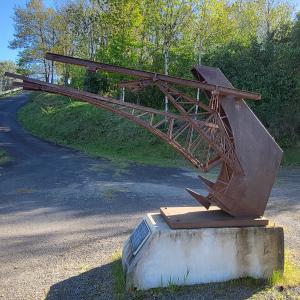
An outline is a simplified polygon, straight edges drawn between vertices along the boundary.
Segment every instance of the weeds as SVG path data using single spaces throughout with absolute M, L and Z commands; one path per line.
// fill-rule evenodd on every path
M 2 165 L 12 160 L 11 159 L 10 157 L 5 150 L 0 149 L 0 165 Z
M 280 286 L 287 287 L 285 286 L 291 287 L 300 286 L 300 267 L 295 264 L 291 259 L 291 256 L 288 250 L 286 251 L 284 267 L 284 272 L 280 271 L 275 271 L 272 275 L 269 280 L 270 285 L 273 286 Z
M 122 267 L 121 258 L 121 252 L 120 251 L 116 252 L 112 255 L 112 273 L 114 281 L 113 286 L 113 291 L 116 299 L 119 300 L 125 299 L 126 289 L 125 278 Z

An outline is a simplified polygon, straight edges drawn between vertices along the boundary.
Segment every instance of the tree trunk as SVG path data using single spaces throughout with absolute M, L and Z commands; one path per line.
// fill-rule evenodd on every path
M 54 61 L 52 61 L 51 64 L 51 82 L 53 85 L 54 81 Z
M 200 36 L 199 48 L 198 55 L 198 63 L 200 66 L 202 62 L 203 48 L 203 42 Z M 200 99 L 200 90 L 198 87 L 197 91 L 197 95 L 196 98 L 198 102 Z M 198 105 L 196 105 L 195 110 L 195 114 L 197 114 L 199 109 Z M 196 116 L 195 117 L 196 119 Z
M 44 75 L 46 83 L 47 82 L 49 82 L 49 76 L 48 72 L 47 63 L 45 59 L 43 59 L 44 70 L 45 74 Z
M 68 86 L 69 82 L 70 74 L 69 73 L 69 69 L 67 65 L 65 68 L 64 81 L 64 85 L 67 86 Z
M 164 74 L 167 75 L 168 75 L 169 63 L 169 48 L 166 44 L 164 47 Z M 165 94 L 165 112 L 168 112 L 168 98 Z

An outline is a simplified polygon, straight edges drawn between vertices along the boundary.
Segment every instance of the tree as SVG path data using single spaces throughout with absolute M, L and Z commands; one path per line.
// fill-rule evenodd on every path
M 276 37 L 277 33 L 280 33 L 280 28 L 287 24 L 291 25 L 292 21 L 291 22 L 291 17 L 292 9 L 290 5 L 281 1 L 275 0 L 258 0 L 256 4 L 256 10 L 260 20 L 258 30 L 258 37 L 259 41 L 269 40 Z
M 25 67 L 30 68 L 37 65 L 41 66 L 42 74 L 47 82 L 54 80 L 54 73 L 53 64 L 47 61 L 44 57 L 45 52 L 50 51 L 55 45 L 57 41 L 55 31 L 53 27 L 54 23 L 55 11 L 51 8 L 46 8 L 42 0 L 30 0 L 24 8 L 20 7 L 16 7 L 14 13 L 15 30 L 14 37 L 9 46 L 13 49 L 22 49 L 19 53 L 20 63 Z
M 277 41 L 273 39 L 263 43 L 260 43 L 255 40 L 248 46 L 235 42 L 225 45 L 206 54 L 204 58 L 206 64 L 220 67 L 233 84 L 242 89 L 259 91 L 262 95 L 262 100 L 255 103 L 249 102 L 249 103 L 265 126 L 270 130 L 272 135 L 278 140 L 283 147 L 290 147 L 294 145 L 300 137 L 298 132 L 299 128 L 299 93 L 297 96 L 297 84 L 295 71 L 295 67 L 290 63 L 292 54 L 290 41 Z
M 193 38 L 195 41 L 196 54 L 198 63 L 201 64 L 203 56 L 207 50 L 207 49 L 215 47 L 215 46 L 224 44 L 230 41 L 236 33 L 235 30 L 236 25 L 233 17 L 232 8 L 227 2 L 226 0 L 213 0 L 211 1 L 205 0 L 203 1 L 198 1 L 197 9 L 195 15 L 195 27 L 193 33 Z
M 195 6 L 193 1 L 179 0 L 155 0 L 148 5 L 152 8 L 148 10 L 151 14 L 149 17 L 151 18 L 151 24 L 149 24 L 152 28 L 153 41 L 158 49 L 162 52 L 164 66 L 163 68 L 165 76 L 169 74 L 170 60 L 170 54 L 171 48 L 175 46 L 174 44 L 183 38 L 182 31 L 188 24 L 191 19 Z M 165 111 L 168 111 L 168 99 L 169 98 L 165 97 Z
M 73 2 L 61 6 L 56 12 L 55 30 L 57 34 L 57 43 L 53 50 L 58 53 L 69 56 L 74 56 L 78 54 L 82 57 L 85 57 L 84 52 L 82 48 L 83 40 L 85 40 L 84 29 L 84 16 L 85 18 L 83 3 L 82 1 L 78 2 L 79 3 Z M 57 64 L 56 66 L 57 72 L 63 75 L 63 80 L 65 85 L 68 85 L 70 80 L 72 67 L 67 64 Z
M 14 62 L 10 61 L 0 61 L 0 91 L 5 91 L 11 88 L 11 81 L 8 77 L 4 76 L 5 72 L 10 72 L 14 73 L 16 71 L 17 67 Z

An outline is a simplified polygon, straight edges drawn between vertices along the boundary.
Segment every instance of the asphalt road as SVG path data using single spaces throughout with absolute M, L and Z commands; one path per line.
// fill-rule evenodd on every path
M 195 201 L 184 191 L 185 186 L 197 189 L 202 187 L 193 170 L 145 166 L 134 164 L 127 165 L 112 163 L 108 160 L 92 158 L 82 153 L 35 138 L 22 128 L 16 118 L 16 113 L 20 107 L 26 103 L 28 97 L 25 93 L 0 101 L 0 147 L 5 148 L 14 159 L 0 169 L 0 299 L 83 299 L 87 298 L 112 299 L 111 257 L 113 253 L 120 250 L 124 241 L 142 216 L 147 212 L 157 211 L 160 206 L 173 205 L 196 205 Z M 287 245 L 292 249 L 295 259 L 299 261 L 300 244 L 299 239 L 299 217 L 300 169 L 285 168 L 281 170 L 270 200 L 266 215 L 285 227 Z

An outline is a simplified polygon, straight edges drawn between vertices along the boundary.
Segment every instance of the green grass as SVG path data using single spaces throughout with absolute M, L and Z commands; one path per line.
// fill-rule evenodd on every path
M 32 100 L 24 107 L 20 110 L 19 117 L 24 127 L 35 135 L 45 138 L 59 144 L 65 145 L 82 151 L 94 156 L 103 157 L 107 158 L 115 162 L 126 161 L 133 161 L 146 164 L 150 164 L 164 166 L 191 166 L 188 162 L 181 157 L 173 148 L 160 140 L 148 131 L 129 121 L 114 114 L 95 107 L 85 103 L 75 101 L 70 98 L 57 95 L 42 93 L 32 93 Z M 300 165 L 300 146 L 296 146 L 292 149 L 284 149 L 283 165 Z
M 291 256 L 290 252 L 286 249 L 285 251 L 285 252 L 284 273 L 283 273 L 279 271 L 274 272 L 270 279 L 269 278 L 269 282 L 273 287 L 274 285 L 281 286 L 285 286 L 283 287 L 290 286 L 294 287 L 296 286 L 300 286 L 300 267 L 293 262 Z
M 5 150 L 0 149 L 0 165 L 2 165 L 6 163 L 11 160 L 11 159 Z
M 188 297 L 192 295 L 205 295 L 209 294 L 210 298 L 218 298 L 231 299 L 232 295 L 237 292 L 241 294 L 244 289 L 247 295 L 247 299 L 298 299 L 300 294 L 294 289 L 300 286 L 300 267 L 296 265 L 292 262 L 288 251 L 285 251 L 286 255 L 285 260 L 284 273 L 280 272 L 274 272 L 272 276 L 267 280 L 263 280 L 251 278 L 243 278 L 232 280 L 226 282 L 186 286 L 180 286 L 176 285 L 171 282 L 168 287 L 151 289 L 146 291 L 126 291 L 126 284 L 121 261 L 121 252 L 114 253 L 112 257 L 112 274 L 114 283 L 113 290 L 115 298 L 119 300 L 128 299 L 159 299 L 164 296 L 175 297 L 176 295 Z
M 19 118 L 25 128 L 35 135 L 45 138 L 59 144 L 65 145 L 85 152 L 91 155 L 104 157 L 112 160 L 116 162 L 121 161 L 135 161 L 140 163 L 167 166 L 179 166 L 188 165 L 188 163 L 168 145 L 163 142 L 149 132 L 133 123 L 112 113 L 108 112 L 85 103 L 78 102 L 66 97 L 43 93 L 33 94 L 32 99 L 27 105 L 23 107 L 19 113 Z
M 289 149 L 284 149 L 283 162 L 284 165 L 296 166 L 300 166 L 300 146 L 298 145 L 293 148 Z
M 121 261 L 121 252 L 120 251 L 116 252 L 112 255 L 112 273 L 114 282 L 113 283 L 113 289 L 114 295 L 117 300 L 120 300 L 125 299 L 126 293 L 126 284 Z

